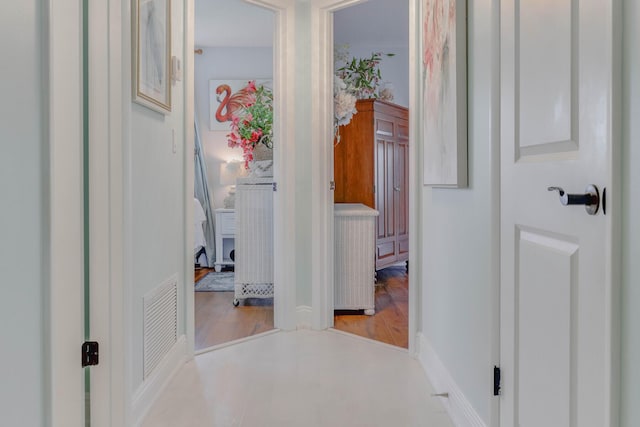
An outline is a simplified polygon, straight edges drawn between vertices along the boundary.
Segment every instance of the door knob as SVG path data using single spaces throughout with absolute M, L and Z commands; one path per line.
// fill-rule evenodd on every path
M 598 210 L 600 202 L 600 198 L 598 190 L 596 186 L 591 184 L 586 187 L 584 194 L 568 194 L 560 187 L 548 187 L 548 191 L 557 191 L 562 205 L 584 205 L 587 213 L 594 216 Z

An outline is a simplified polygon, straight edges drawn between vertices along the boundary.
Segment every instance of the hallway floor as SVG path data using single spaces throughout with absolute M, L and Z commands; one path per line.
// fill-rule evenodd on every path
M 292 332 L 277 332 L 197 356 L 178 372 L 151 409 L 142 425 L 146 427 L 203 427 L 207 426 L 282 427 L 364 426 L 369 427 L 408 426 L 448 427 L 453 426 L 438 399 L 431 397 L 433 391 L 418 361 L 410 357 L 406 351 L 333 331 L 300 330 Z

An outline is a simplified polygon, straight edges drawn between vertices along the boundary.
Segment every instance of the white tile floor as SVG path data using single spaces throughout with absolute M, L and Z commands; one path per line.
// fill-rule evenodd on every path
M 382 426 L 402 427 L 409 426 L 448 427 L 452 425 L 441 404 L 431 396 L 433 391 L 419 363 L 404 351 L 332 331 L 302 331 L 280 332 L 200 355 L 183 367 L 154 405 L 142 425 L 146 427 L 177 427 L 240 426 L 249 427 Z

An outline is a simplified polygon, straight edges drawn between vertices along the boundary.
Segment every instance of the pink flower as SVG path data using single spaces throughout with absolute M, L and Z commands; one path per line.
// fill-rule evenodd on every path
M 251 134 L 251 139 L 249 140 L 253 143 L 256 143 L 260 138 L 262 135 L 262 131 L 260 130 L 256 131 L 255 129 Z

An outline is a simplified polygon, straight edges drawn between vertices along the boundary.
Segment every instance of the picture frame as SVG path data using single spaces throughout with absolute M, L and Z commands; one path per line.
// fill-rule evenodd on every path
M 249 81 L 254 80 L 257 85 L 263 85 L 272 89 L 272 79 L 264 79 L 253 78 L 249 79 L 215 79 L 209 80 L 209 102 L 210 106 L 209 117 L 209 127 L 210 131 L 230 131 L 231 120 L 230 113 L 231 111 L 230 106 L 234 97 L 241 97 L 243 89 L 248 85 Z
M 132 0 L 132 54 L 133 76 L 132 81 L 133 101 L 158 112 L 165 114 L 171 111 L 171 77 L 170 73 L 171 55 L 171 0 Z
M 467 30 L 467 0 L 421 0 L 421 15 L 422 19 L 420 29 L 421 51 L 422 95 L 423 140 L 424 144 L 423 159 L 424 170 L 423 182 L 425 186 L 452 188 L 463 188 L 468 186 L 467 133 Z

